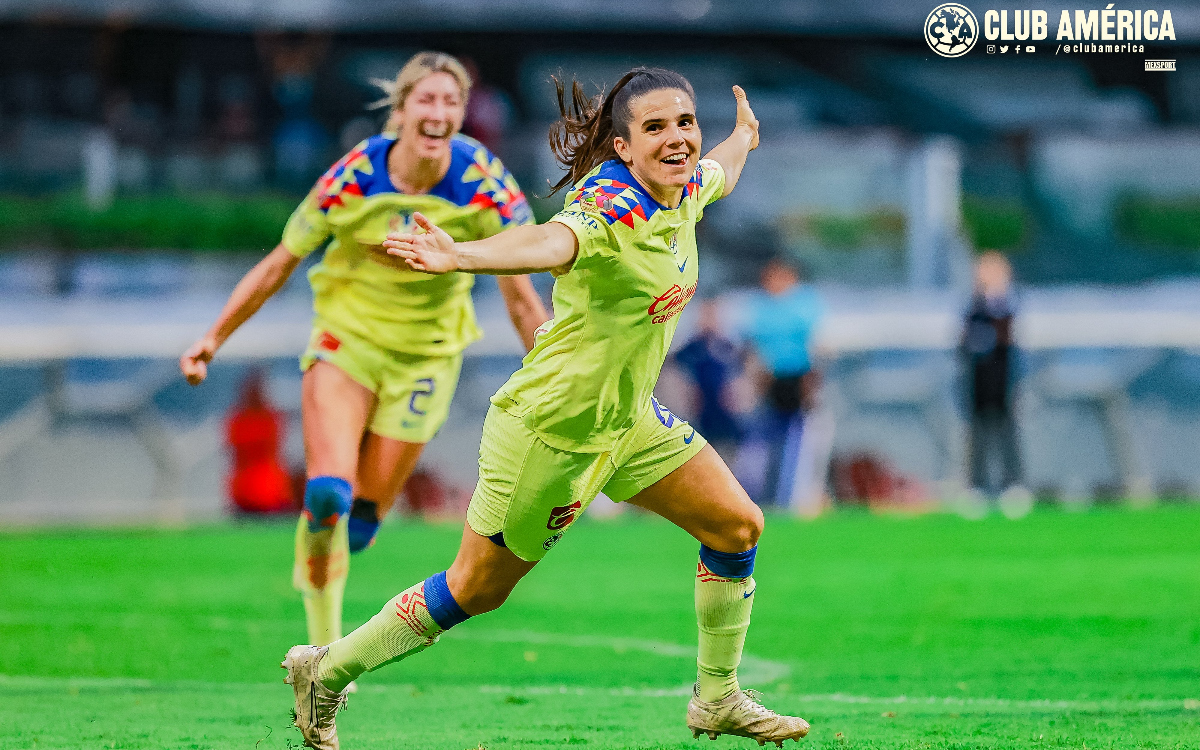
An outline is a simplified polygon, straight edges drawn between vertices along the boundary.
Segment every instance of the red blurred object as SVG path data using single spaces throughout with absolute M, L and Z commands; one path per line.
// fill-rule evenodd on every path
M 845 456 L 835 457 L 831 462 L 831 476 L 834 493 L 839 503 L 851 505 L 865 505 L 874 509 L 892 508 L 897 509 L 922 510 L 930 509 L 931 499 L 927 490 L 920 482 L 897 471 L 881 458 L 868 452 L 858 452 Z
M 408 479 L 403 489 L 404 496 L 407 501 L 408 508 L 412 513 L 431 514 L 438 514 L 444 510 L 447 500 L 447 488 L 441 477 L 436 473 L 423 468 L 417 468 Z
M 228 417 L 226 423 L 226 440 L 233 457 L 232 470 L 227 482 L 228 495 L 236 508 L 241 512 L 259 514 L 288 512 L 295 511 L 296 505 L 291 476 L 282 464 L 279 455 L 284 433 L 283 416 L 270 405 L 266 397 L 262 372 L 254 371 L 243 382 L 240 400 Z

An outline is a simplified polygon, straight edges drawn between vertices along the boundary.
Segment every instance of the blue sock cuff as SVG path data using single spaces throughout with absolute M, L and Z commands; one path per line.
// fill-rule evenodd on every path
M 425 579 L 424 586 L 424 596 L 426 605 L 432 618 L 443 630 L 447 630 L 471 617 L 458 604 L 449 590 L 446 579 L 446 572 L 444 571 Z
M 714 550 L 702 544 L 700 548 L 699 557 L 706 567 L 715 574 L 724 578 L 739 579 L 749 577 L 753 572 L 757 545 L 749 550 L 739 553 L 725 553 Z
M 339 518 L 350 511 L 352 503 L 352 489 L 350 483 L 344 478 L 332 476 L 318 476 L 308 480 L 305 487 L 304 508 L 310 532 L 315 532 L 335 526 Z
M 352 516 L 348 520 L 349 552 L 354 553 L 362 551 L 372 544 L 379 530 L 381 524 L 377 522 L 371 522 Z

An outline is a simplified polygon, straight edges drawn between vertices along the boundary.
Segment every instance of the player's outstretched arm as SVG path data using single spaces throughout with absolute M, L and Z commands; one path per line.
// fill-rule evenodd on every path
M 400 256 L 415 270 L 432 274 L 441 274 L 457 271 L 479 274 L 514 275 L 567 269 L 573 263 L 577 252 L 577 240 L 573 231 L 565 225 L 553 222 L 541 225 L 516 227 L 482 240 L 457 243 L 445 232 L 431 223 L 419 212 L 412 218 L 424 232 L 420 234 L 391 233 L 383 243 L 389 254 Z
M 301 260 L 290 252 L 281 244 L 249 271 L 236 286 L 216 320 L 208 332 L 189 347 L 180 358 L 180 369 L 190 385 L 197 385 L 205 379 L 207 372 L 207 364 L 230 335 L 249 318 L 284 284 Z
M 711 159 L 720 163 L 725 175 L 725 182 L 722 197 L 729 195 L 736 185 L 749 153 L 757 147 L 759 142 L 758 123 L 749 104 L 744 90 L 739 86 L 734 85 L 733 90 L 736 102 L 736 123 L 732 134 L 724 141 L 709 152 L 705 158 Z

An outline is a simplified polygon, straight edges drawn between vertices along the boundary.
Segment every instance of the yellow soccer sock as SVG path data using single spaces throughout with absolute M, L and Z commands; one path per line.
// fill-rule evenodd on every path
M 432 617 L 426 602 L 425 591 L 426 580 L 409 588 L 389 601 L 378 614 L 345 637 L 330 644 L 328 652 L 319 665 L 318 679 L 329 689 L 339 692 L 362 674 L 421 651 L 436 642 L 443 629 Z
M 349 568 L 349 555 L 347 526 L 348 518 L 344 515 L 332 529 L 311 532 L 305 517 L 301 515 L 296 532 L 293 584 L 301 592 L 304 602 L 309 643 L 316 646 L 326 645 L 341 637 L 343 596 Z
M 750 620 L 755 588 L 754 579 L 749 576 L 739 579 L 722 577 L 714 573 L 701 561 L 698 566 L 695 587 L 695 600 L 699 632 L 698 675 L 699 699 L 708 702 L 719 701 L 738 690 L 737 668 L 741 660 L 743 647 Z

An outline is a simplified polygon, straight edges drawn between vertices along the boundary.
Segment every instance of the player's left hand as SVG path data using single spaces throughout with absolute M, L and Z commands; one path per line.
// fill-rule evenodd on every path
M 442 274 L 458 270 L 457 255 L 454 241 L 447 233 L 428 221 L 420 212 L 413 214 L 414 222 L 424 231 L 419 234 L 413 234 L 397 232 L 388 234 L 383 244 L 388 254 L 402 257 L 412 269 L 431 274 Z
M 748 150 L 754 150 L 759 145 L 759 124 L 749 104 L 745 91 L 740 86 L 734 85 L 732 89 L 736 100 L 736 121 L 735 128 L 745 126 L 751 133 L 751 139 Z
M 191 345 L 180 358 L 179 363 L 181 371 L 190 385 L 194 386 L 199 385 L 207 376 L 207 364 L 214 358 L 218 345 L 211 335 L 206 335 Z

